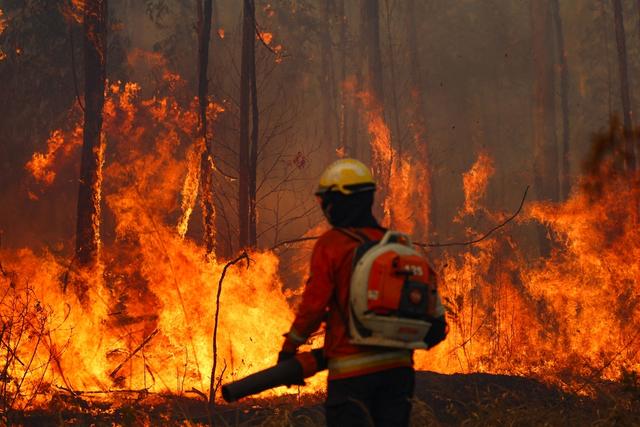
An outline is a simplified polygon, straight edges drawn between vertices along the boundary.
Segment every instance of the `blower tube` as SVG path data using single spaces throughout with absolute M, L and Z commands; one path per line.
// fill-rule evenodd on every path
M 233 402 L 244 397 L 258 393 L 278 386 L 295 384 L 300 385 L 304 385 L 304 379 L 310 377 L 327 368 L 327 363 L 322 349 L 316 349 L 309 352 L 298 353 L 294 357 L 284 361 L 274 366 L 250 375 L 237 381 L 222 386 L 222 396 L 226 402 Z

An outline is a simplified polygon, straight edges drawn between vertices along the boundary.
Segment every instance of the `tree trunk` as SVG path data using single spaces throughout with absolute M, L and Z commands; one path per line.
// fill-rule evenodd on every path
M 257 91 L 257 85 L 255 61 L 255 56 L 250 63 L 250 77 L 251 113 L 252 119 L 251 138 L 250 157 L 249 180 L 249 245 L 252 249 L 257 247 L 257 209 L 256 205 L 257 179 L 258 148 L 259 138 L 259 115 Z
M 382 104 L 384 95 L 383 88 L 383 80 L 379 28 L 379 4 L 378 0 L 363 0 L 362 17 L 363 15 L 363 47 L 366 47 L 367 61 L 367 74 L 369 89 L 377 102 Z
M 559 175 L 557 170 L 558 158 L 556 139 L 555 100 L 554 92 L 555 86 L 553 63 L 551 52 L 553 51 L 551 17 L 549 0 L 531 0 L 531 15 L 532 21 L 533 43 L 534 85 L 533 99 L 534 103 L 533 110 L 534 178 L 538 198 L 557 201 L 559 193 Z
M 559 0 L 551 0 L 552 12 L 555 30 L 558 57 L 558 61 L 560 72 L 560 92 L 561 102 L 562 124 L 563 131 L 562 136 L 562 170 L 560 179 L 561 187 L 561 194 L 564 199 L 568 198 L 570 191 L 571 182 L 570 167 L 570 126 L 569 103 L 569 77 L 567 61 L 567 56 L 565 48 L 562 21 L 560 13 Z
M 419 52 L 417 48 L 418 43 L 416 17 L 415 0 L 408 0 L 406 12 L 407 24 L 407 38 L 409 53 L 411 86 L 414 94 L 412 98 L 414 104 L 413 113 L 414 129 L 417 152 L 424 168 L 425 178 L 421 184 L 422 188 L 419 192 L 426 199 L 422 201 L 424 215 L 421 219 L 422 234 L 425 240 L 429 240 L 429 233 L 431 229 L 436 229 L 436 204 L 437 198 L 433 197 L 433 175 L 431 169 L 431 159 L 429 147 L 427 143 L 427 125 L 426 120 L 427 114 L 423 94 L 424 83 L 422 76 Z
M 215 224 L 215 207 L 213 193 L 212 142 L 207 137 L 208 78 L 207 74 L 209 58 L 209 50 L 212 14 L 212 0 L 199 1 L 198 48 L 198 92 L 200 135 L 204 148 L 201 158 L 201 200 L 203 220 L 204 239 L 207 255 L 213 254 L 215 250 L 216 229 Z
M 92 0 L 85 3 L 84 23 L 85 103 L 82 153 L 77 207 L 76 258 L 81 266 L 90 266 L 96 263 L 99 257 L 101 212 L 101 191 L 103 156 L 105 144 L 102 138 L 102 128 L 105 84 L 106 79 L 107 33 L 107 0 Z
M 537 199 L 559 201 L 559 186 L 558 157 L 556 137 L 555 106 L 555 84 L 552 54 L 553 50 L 551 16 L 549 0 L 530 0 L 531 11 L 534 83 L 533 88 L 532 134 L 533 146 L 533 178 Z M 542 255 L 547 256 L 551 249 L 550 241 L 546 238 L 547 230 L 541 227 L 538 231 L 539 246 Z
M 321 50 L 321 64 L 322 72 L 319 76 L 320 84 L 322 91 L 323 113 L 322 133 L 324 139 L 323 144 L 331 156 L 335 147 L 335 142 L 338 135 L 334 132 L 339 128 L 336 111 L 336 106 L 337 102 L 335 76 L 334 70 L 332 41 L 331 34 L 331 18 L 334 13 L 335 7 L 332 0 L 326 0 L 324 5 L 323 16 L 324 20 L 320 46 Z
M 243 32 L 242 45 L 240 87 L 240 131 L 238 197 L 239 227 L 239 243 L 241 249 L 249 246 L 249 169 L 250 165 L 249 116 L 250 110 L 251 72 L 252 64 L 255 64 L 255 21 L 253 0 L 244 0 L 242 34 Z
M 341 53 L 340 70 L 340 109 L 338 129 L 338 138 L 339 142 L 338 147 L 346 152 L 348 143 L 347 140 L 346 130 L 350 123 L 346 108 L 346 92 L 343 86 L 346 82 L 347 66 L 347 19 L 345 11 L 345 0 L 339 0 L 340 38 Z
M 623 113 L 623 123 L 625 135 L 625 170 L 631 170 L 635 169 L 635 147 L 633 135 L 633 119 L 631 105 L 631 97 L 629 89 L 628 65 L 626 46 L 626 39 L 624 27 L 624 20 L 621 0 L 613 0 L 614 20 L 619 71 L 621 100 Z
M 379 17 L 379 4 L 378 0 L 363 0 L 362 7 L 362 16 L 363 28 L 362 41 L 367 55 L 366 68 L 367 85 L 374 100 L 373 108 L 379 108 L 379 112 L 383 121 L 385 117 L 383 79 L 383 75 L 380 44 Z M 388 185 L 390 179 L 391 165 L 394 159 L 386 164 L 375 155 L 377 153 L 372 153 L 372 167 L 378 183 L 379 183 L 378 190 L 380 205 L 375 207 L 374 212 L 380 216 L 383 214 L 383 205 L 389 190 Z

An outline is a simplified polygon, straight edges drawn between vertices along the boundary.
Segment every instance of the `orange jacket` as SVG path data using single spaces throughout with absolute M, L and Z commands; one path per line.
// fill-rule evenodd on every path
M 412 366 L 412 351 L 352 345 L 349 341 L 348 323 L 349 291 L 354 251 L 361 243 L 338 229 L 333 228 L 323 234 L 315 244 L 311 257 L 310 274 L 294 322 L 286 338 L 283 350 L 292 351 L 307 340 L 309 336 L 319 328 L 322 322 L 326 320 L 326 328 L 324 348 L 329 364 L 329 379 L 345 378 L 402 366 Z M 373 228 L 361 228 L 357 231 L 365 234 L 371 240 L 380 240 L 384 234 L 384 230 Z

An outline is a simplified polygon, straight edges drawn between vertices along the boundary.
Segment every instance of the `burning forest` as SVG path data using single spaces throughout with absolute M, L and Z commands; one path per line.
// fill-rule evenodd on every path
M 301 302 L 314 244 L 330 227 L 314 194 L 323 170 L 336 159 L 355 158 L 369 165 L 377 186 L 373 211 L 383 227 L 404 232 L 434 268 L 448 326 L 448 338 L 431 350 L 416 350 L 412 360 L 418 375 L 410 425 L 637 425 L 640 421 L 640 129 L 633 111 L 640 99 L 640 50 L 638 5 L 628 0 L 541 1 L 291 0 L 143 0 L 0 1 L 0 310 L 0 413 L 6 425 L 324 425 L 322 402 L 326 394 L 327 372 L 307 378 L 304 386 L 276 387 L 234 404 L 225 403 L 221 387 L 274 365 Z M 300 351 L 323 348 L 324 326 L 305 342 Z

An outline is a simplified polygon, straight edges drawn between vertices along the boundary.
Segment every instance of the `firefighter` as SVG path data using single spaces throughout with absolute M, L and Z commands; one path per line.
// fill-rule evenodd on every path
M 349 290 L 354 251 L 360 243 L 349 234 L 364 234 L 370 241 L 379 241 L 386 231 L 373 216 L 372 209 L 376 185 L 369 169 L 360 161 L 353 159 L 341 159 L 330 165 L 323 173 L 316 193 L 324 214 L 332 228 L 318 239 L 312 252 L 309 278 L 293 324 L 285 339 L 278 361 L 283 361 L 294 356 L 299 346 L 326 321 L 324 350 L 328 363 L 328 387 L 325 407 L 328 426 L 408 426 L 415 380 L 411 350 L 357 346 L 349 342 L 348 322 Z

